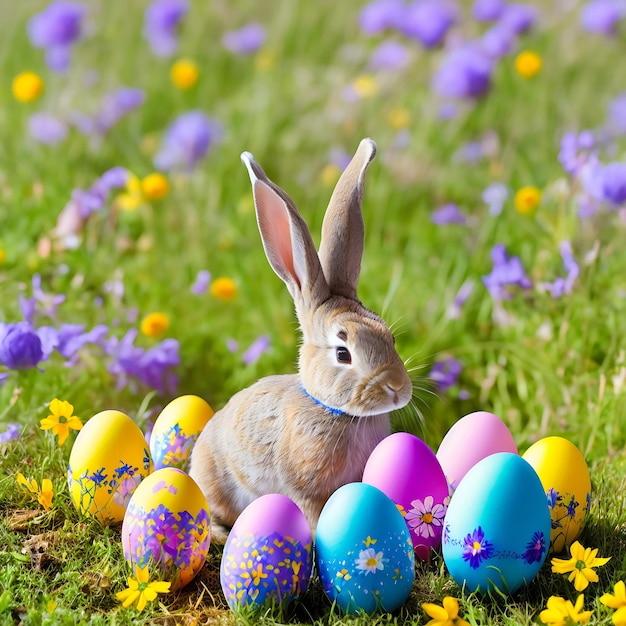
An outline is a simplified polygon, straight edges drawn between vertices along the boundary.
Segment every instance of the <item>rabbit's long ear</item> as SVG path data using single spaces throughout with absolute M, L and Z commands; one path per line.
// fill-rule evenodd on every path
M 258 225 L 267 259 L 275 272 L 286 284 L 299 312 L 304 308 L 315 308 L 331 296 L 308 226 L 297 210 L 293 201 L 286 192 L 271 181 L 249 152 L 243 152 L 241 158 L 247 169 L 251 180 Z
M 354 156 L 337 183 L 333 193 L 323 221 L 321 242 L 319 256 L 324 273 L 332 294 L 357 300 L 357 286 L 360 272 L 364 243 L 364 227 L 362 213 L 362 205 L 365 175 L 368 166 L 376 154 L 376 145 L 372 139 L 362 139 Z

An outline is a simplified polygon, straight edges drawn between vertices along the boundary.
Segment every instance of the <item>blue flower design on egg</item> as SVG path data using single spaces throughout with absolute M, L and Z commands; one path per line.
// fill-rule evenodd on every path
M 531 540 L 526 545 L 526 551 L 522 554 L 522 558 L 527 564 L 531 564 L 535 562 L 539 563 L 542 561 L 543 555 L 546 549 L 544 533 L 540 531 L 533 533 Z
M 485 539 L 484 531 L 479 525 L 473 532 L 465 537 L 462 557 L 465 561 L 469 561 L 470 566 L 475 569 L 479 567 L 482 561 L 493 557 L 494 551 L 493 543 Z

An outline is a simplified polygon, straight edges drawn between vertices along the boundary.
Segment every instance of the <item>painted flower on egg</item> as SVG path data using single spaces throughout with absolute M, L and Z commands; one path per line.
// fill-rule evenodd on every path
M 369 548 L 360 551 L 359 558 L 355 560 L 356 566 L 357 569 L 365 573 L 365 575 L 371 573 L 375 574 L 377 570 L 384 570 L 384 563 L 388 561 L 388 559 L 383 559 L 383 551 L 376 552 L 374 548 Z
M 442 528 L 443 522 L 447 508 L 448 497 L 443 504 L 434 504 L 434 497 L 429 495 L 423 501 L 419 500 L 415 500 L 411 503 L 413 508 L 405 514 L 405 520 L 412 531 L 418 536 L 426 538 L 431 538 L 435 537 L 435 532 L 434 527 Z
M 545 537 L 543 533 L 539 531 L 534 533 L 530 541 L 526 545 L 526 550 L 522 555 L 522 557 L 526 563 L 531 564 L 535 562 L 539 563 L 542 561 L 543 555 L 546 550 L 545 541 Z
M 482 529 L 479 525 L 473 532 L 465 537 L 463 552 L 463 559 L 468 562 L 472 568 L 477 569 L 483 560 L 492 558 L 494 552 L 493 545 L 490 541 L 486 540 Z

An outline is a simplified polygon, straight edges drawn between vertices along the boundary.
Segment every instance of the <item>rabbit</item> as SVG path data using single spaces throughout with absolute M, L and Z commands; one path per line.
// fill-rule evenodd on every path
M 268 376 L 234 395 L 207 423 L 192 449 L 189 473 L 207 498 L 212 518 L 212 537 L 215 542 L 225 543 L 230 528 L 247 505 L 264 494 L 279 493 L 292 499 L 304 513 L 313 534 L 323 506 L 332 493 L 344 484 L 361 480 L 365 464 L 376 445 L 390 433 L 390 411 L 404 407 L 412 397 L 412 382 L 395 346 L 394 337 L 384 321 L 356 298 L 364 241 L 364 227 L 361 209 L 366 169 L 377 152 L 373 140 L 363 138 L 353 158 L 338 181 L 323 220 L 319 256 L 307 225 L 288 194 L 271 181 L 248 151 L 241 155 L 251 180 L 258 225 L 267 259 L 276 274 L 284 281 L 294 301 L 302 337 L 297 374 Z

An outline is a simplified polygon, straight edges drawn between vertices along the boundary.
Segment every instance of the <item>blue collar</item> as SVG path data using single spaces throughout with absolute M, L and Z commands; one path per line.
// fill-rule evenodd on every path
M 323 408 L 327 412 L 339 416 L 347 415 L 346 413 L 339 409 L 334 408 L 329 406 L 325 404 L 321 401 L 310 394 L 305 388 L 302 384 L 300 386 L 302 391 L 308 398 L 312 400 L 318 405 Z

